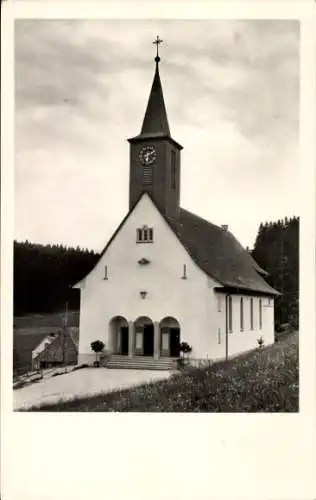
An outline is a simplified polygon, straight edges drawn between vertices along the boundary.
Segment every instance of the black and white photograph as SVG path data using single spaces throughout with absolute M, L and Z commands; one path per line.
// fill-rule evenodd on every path
M 299 170 L 299 114 L 300 24 L 298 20 L 130 20 L 16 19 L 14 38 L 15 108 L 13 399 L 15 411 L 74 412 L 299 412 L 299 233 L 300 211 L 297 189 Z
M 315 330 L 316 184 L 316 9 L 308 0 L 271 2 L 226 0 L 220 2 L 105 0 L 88 1 L 10 0 L 2 4 L 1 47 L 1 305 L 1 498 L 8 500 L 97 500 L 107 498 L 135 500 L 312 500 L 316 497 L 314 468 L 316 444 L 315 424 L 316 342 Z

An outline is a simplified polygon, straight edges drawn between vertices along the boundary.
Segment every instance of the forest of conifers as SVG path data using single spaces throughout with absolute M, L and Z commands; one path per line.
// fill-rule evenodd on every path
M 15 316 L 38 313 L 63 311 L 67 301 L 69 309 L 75 310 L 79 309 L 79 291 L 70 287 L 85 276 L 92 268 L 100 255 L 92 251 L 75 248 L 69 248 L 59 245 L 43 245 L 26 242 L 14 242 L 14 312 Z M 298 321 L 298 277 L 299 255 L 299 217 L 294 217 L 274 222 L 268 222 L 260 225 L 252 254 L 254 258 L 269 274 L 267 280 L 273 287 L 282 292 L 282 296 L 276 300 L 275 318 L 277 323 L 291 322 L 296 328 Z

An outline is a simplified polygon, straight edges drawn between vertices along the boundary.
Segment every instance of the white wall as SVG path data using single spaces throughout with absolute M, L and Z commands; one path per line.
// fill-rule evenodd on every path
M 93 358 L 90 346 L 91 342 L 98 339 L 103 341 L 108 348 L 112 348 L 109 324 L 113 316 L 122 316 L 129 322 L 134 322 L 139 316 L 148 316 L 154 322 L 160 322 L 164 317 L 171 316 L 179 321 L 181 332 L 181 340 L 189 343 L 193 349 L 190 357 L 217 359 L 224 358 L 226 354 L 226 326 L 225 295 L 215 292 L 214 287 L 220 285 L 205 275 L 193 261 L 147 195 L 144 195 L 94 269 L 80 284 L 81 290 L 80 330 L 79 349 L 79 363 L 84 363 Z M 259 329 L 259 298 L 254 296 L 254 329 L 250 331 L 250 296 L 244 296 L 244 332 L 240 331 L 240 295 L 232 295 L 233 305 L 233 331 L 228 336 L 228 354 L 233 355 L 258 346 L 257 339 L 262 336 L 266 345 L 274 342 L 274 314 L 273 299 L 262 298 L 262 330 Z M 136 229 L 145 225 L 154 229 L 154 243 L 136 244 Z M 144 257 L 151 261 L 149 265 L 141 266 L 137 261 Z M 182 279 L 184 263 L 186 267 L 187 279 Z M 142 299 L 139 291 L 147 291 L 147 297 Z M 104 281 L 104 271 L 106 265 L 108 279 Z M 218 300 L 220 295 L 220 311 Z
M 225 334 L 226 330 L 226 323 L 225 294 L 214 292 L 213 284 L 210 280 L 209 284 L 208 295 L 208 319 L 207 326 L 210 338 L 209 359 L 220 359 L 225 357 L 225 346 L 226 338 Z
M 209 291 L 217 284 L 205 275 L 192 260 L 148 196 L 144 195 L 96 266 L 81 284 L 81 298 L 79 362 L 85 362 L 91 354 L 90 343 L 97 339 L 103 340 L 109 347 L 109 323 L 113 316 L 120 315 L 128 321 L 134 321 L 140 316 L 148 316 L 154 321 L 160 322 L 165 316 L 173 316 L 179 321 L 181 330 L 181 341 L 185 341 L 192 345 L 192 357 L 200 358 L 211 357 L 212 339 L 212 328 L 210 328 L 210 310 Z M 154 229 L 154 243 L 136 244 L 136 229 L 145 224 Z M 152 262 L 148 265 L 142 267 L 137 261 L 144 257 Z M 184 263 L 187 269 L 187 279 L 182 279 Z M 140 290 L 147 291 L 147 296 L 144 300 L 140 296 Z M 104 280 L 104 269 L 107 265 L 108 280 Z
M 250 329 L 250 296 L 242 295 L 232 295 L 232 332 L 228 334 L 228 355 L 230 356 L 258 347 L 257 339 L 262 337 L 264 341 L 264 345 L 268 345 L 274 343 L 274 300 L 263 297 L 253 296 L 253 330 Z M 216 297 L 215 301 L 217 313 L 217 333 L 220 328 L 221 336 L 217 335 L 216 344 L 213 336 L 213 354 L 212 359 L 217 359 L 224 358 L 226 354 L 226 319 L 225 298 L 225 294 L 219 294 L 212 291 Z M 240 310 L 240 300 L 243 296 L 244 309 L 243 318 L 243 331 L 241 331 Z M 259 327 L 259 302 L 260 298 L 262 302 L 262 328 Z M 218 298 L 221 295 L 221 310 L 218 312 Z

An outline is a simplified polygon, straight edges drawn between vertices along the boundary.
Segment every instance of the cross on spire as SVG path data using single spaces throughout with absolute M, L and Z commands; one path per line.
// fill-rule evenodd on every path
M 152 42 L 155 46 L 156 44 L 156 54 L 155 61 L 158 63 L 160 61 L 159 52 L 159 45 L 164 41 L 158 37 L 160 36 L 158 35 L 157 34 L 156 40 Z

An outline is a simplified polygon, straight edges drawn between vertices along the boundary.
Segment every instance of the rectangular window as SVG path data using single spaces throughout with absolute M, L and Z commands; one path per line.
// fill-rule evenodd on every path
M 244 304 L 243 297 L 241 297 L 240 302 L 240 330 L 243 331 L 244 329 Z
M 176 187 L 176 155 L 175 151 L 171 151 L 171 185 L 172 189 L 175 189 Z
M 227 315 L 228 329 L 228 333 L 232 333 L 233 329 L 232 312 L 232 298 L 233 297 L 229 296 L 227 298 Z
M 218 294 L 217 298 L 218 312 L 221 312 L 221 296 L 219 295 Z
M 136 231 L 136 242 L 139 243 L 152 243 L 153 241 L 153 228 L 149 228 L 146 226 L 141 227 L 143 228 L 138 228 Z
M 263 300 L 259 299 L 259 329 L 262 329 L 262 301 Z
M 187 279 L 187 271 L 186 264 L 184 264 L 183 267 L 183 274 L 182 279 Z
M 253 325 L 254 327 L 253 322 L 253 298 L 250 298 L 250 329 L 253 330 Z
M 104 280 L 107 280 L 108 279 L 107 266 L 105 266 L 104 271 Z

